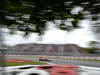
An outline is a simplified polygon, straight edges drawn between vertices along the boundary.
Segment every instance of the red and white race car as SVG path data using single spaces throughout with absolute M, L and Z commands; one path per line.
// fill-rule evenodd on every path
M 35 69 L 32 68 L 18 74 L 19 75 L 100 75 L 100 68 L 88 67 L 82 66 L 68 65 L 39 65 L 38 67 L 37 65 Z
M 54 64 L 50 64 L 46 65 L 28 65 L 18 66 L 10 67 L 6 67 L 4 72 L 7 72 L 4 74 L 9 75 L 100 75 L 100 68 L 89 67 L 83 66 L 69 65 L 70 64 L 66 65 L 62 65 L 58 64 L 60 65 Z M 27 61 L 25 60 L 22 61 L 21 59 L 20 61 L 13 59 L 14 60 L 9 60 L 11 63 L 11 61 L 18 62 L 23 62 L 23 63 Z M 2 75 L 1 72 L 3 72 L 4 71 L 0 71 L 0 74 L 1 75 Z M 32 61 L 28 61 L 26 62 L 30 62 Z
M 26 68 L 26 69 L 25 68 L 24 69 L 20 67 L 19 70 L 21 70 L 21 71 L 19 71 L 19 73 L 17 72 L 17 74 L 16 75 L 79 75 L 77 71 L 79 68 L 78 66 L 74 66 L 74 65 L 39 65 L 34 67 L 34 68 L 30 68 L 28 69 Z M 26 67 L 26 66 L 23 66 Z M 31 66 L 32 67 L 32 66 Z M 18 71 L 18 70 L 17 71 Z

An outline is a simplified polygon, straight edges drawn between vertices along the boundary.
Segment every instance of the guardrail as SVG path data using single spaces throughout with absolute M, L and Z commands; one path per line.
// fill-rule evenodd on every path
M 11 56 L 12 58 L 12 56 L 23 57 L 27 57 L 32 58 L 34 56 L 35 58 L 44 57 L 48 58 L 49 59 L 59 59 L 72 60 L 93 60 L 100 61 L 100 57 L 95 56 L 97 57 L 85 56 L 52 56 L 42 55 L 5 55 L 7 58 L 7 56 Z

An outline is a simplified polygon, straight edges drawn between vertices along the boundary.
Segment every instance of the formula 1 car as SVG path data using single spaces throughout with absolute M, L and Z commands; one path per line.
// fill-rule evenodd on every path
M 50 60 L 46 57 L 39 57 L 39 61 L 50 62 Z
M 26 65 L 23 66 L 9 67 L 5 70 L 7 71 L 3 71 L 6 72 L 6 75 L 100 75 L 100 68 L 88 67 L 83 66 L 69 65 L 61 65 L 51 64 L 53 65 L 50 64 L 48 65 L 30 65 L 24 66 Z M 0 71 L 0 75 L 3 75 L 1 73 Z
M 18 75 L 100 75 L 100 68 L 88 67 L 81 66 L 69 65 L 40 65 L 35 68 L 37 69 L 31 69 L 33 68 L 24 71 L 24 72 L 19 73 Z

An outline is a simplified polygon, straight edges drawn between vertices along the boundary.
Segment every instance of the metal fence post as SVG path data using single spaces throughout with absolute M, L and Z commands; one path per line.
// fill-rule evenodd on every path
M 6 75 L 5 70 L 4 66 L 5 67 L 6 66 L 5 63 L 5 49 L 3 47 L 4 43 L 3 45 L 3 37 L 2 33 L 3 35 L 2 28 L 0 26 L 0 59 L 1 63 L 0 66 L 2 73 L 0 73 L 0 75 Z

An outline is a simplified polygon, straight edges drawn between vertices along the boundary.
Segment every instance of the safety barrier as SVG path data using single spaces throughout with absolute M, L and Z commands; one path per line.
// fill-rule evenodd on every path
M 28 57 L 33 58 L 33 57 L 37 58 L 41 57 L 45 57 L 49 59 L 65 59 L 68 60 L 66 59 L 74 60 L 72 59 L 78 60 L 76 59 L 81 60 L 100 60 L 100 56 L 79 56 L 81 57 L 77 56 L 53 56 L 41 55 L 6 55 L 4 56 L 8 56 L 11 57 L 9 56 L 13 57 L 11 56 L 24 57 Z

